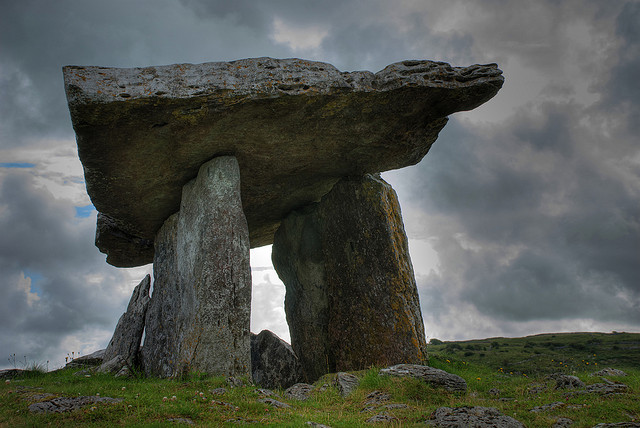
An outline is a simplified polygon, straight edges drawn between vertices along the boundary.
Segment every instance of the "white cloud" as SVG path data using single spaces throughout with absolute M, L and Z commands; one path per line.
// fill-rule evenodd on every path
M 273 18 L 273 30 L 271 37 L 278 43 L 286 45 L 294 52 L 299 52 L 307 50 L 313 50 L 319 48 L 323 41 L 329 35 L 329 27 L 325 25 L 298 25 L 286 22 L 280 17 Z

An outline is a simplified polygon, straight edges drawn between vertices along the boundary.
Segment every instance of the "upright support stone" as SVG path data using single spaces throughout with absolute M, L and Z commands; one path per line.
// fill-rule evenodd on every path
M 155 280 L 151 306 L 148 313 L 145 344 L 143 351 L 145 372 L 171 378 L 189 371 L 225 375 L 250 375 L 250 316 L 251 282 L 249 259 L 249 234 L 240 196 L 240 173 L 237 161 L 234 157 L 218 157 L 204 164 L 195 179 L 185 185 L 183 189 L 180 212 L 167 220 L 156 237 L 154 268 Z
M 145 315 L 149 305 L 150 276 L 146 275 L 144 279 L 134 288 L 131 298 L 126 311 L 121 317 L 118 322 L 113 335 L 104 353 L 103 359 L 105 363 L 119 355 L 126 361 L 129 366 L 134 366 L 138 364 L 139 349 L 144 330 L 145 320 Z
M 275 267 L 286 287 L 285 309 L 291 333 L 292 344 L 310 382 L 325 373 L 361 369 L 374 365 L 384 366 L 401 363 L 420 363 L 426 360 L 426 341 L 416 285 L 397 198 L 391 186 L 378 176 L 367 175 L 343 179 L 317 204 L 292 213 L 283 221 L 274 238 L 272 259 Z

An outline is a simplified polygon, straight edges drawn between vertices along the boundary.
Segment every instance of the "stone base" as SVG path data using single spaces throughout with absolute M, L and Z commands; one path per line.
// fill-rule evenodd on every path
M 299 358 L 309 382 L 326 373 L 331 372 L 364 369 L 372 365 L 385 366 L 402 363 L 423 363 L 427 359 L 425 335 L 416 285 L 397 198 L 391 186 L 378 176 L 367 175 L 360 177 L 342 179 L 319 203 L 292 213 L 283 221 L 275 236 L 272 257 L 274 266 L 286 287 L 285 309 L 291 334 L 292 346 Z
M 142 355 L 145 373 L 162 377 L 175 377 L 191 372 L 199 372 L 229 376 L 250 376 L 250 320 L 251 280 L 249 260 L 249 234 L 240 196 L 240 175 L 237 160 L 233 157 L 218 157 L 204 164 L 195 179 L 184 186 L 180 211 L 166 220 L 155 239 L 154 276 L 154 289 L 146 319 L 146 335 Z

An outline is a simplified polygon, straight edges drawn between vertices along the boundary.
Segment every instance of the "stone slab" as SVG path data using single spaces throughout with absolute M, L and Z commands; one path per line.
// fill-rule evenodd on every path
M 361 370 L 373 365 L 380 366 L 403 363 L 424 363 L 427 359 L 426 342 L 416 283 L 397 197 L 392 187 L 378 176 L 367 174 L 363 176 L 344 177 L 318 203 L 293 212 L 284 220 L 276 233 L 272 253 L 273 264 L 286 288 L 285 311 L 291 335 L 291 344 L 301 362 L 308 382 L 314 381 L 328 372 Z
M 374 74 L 367 71 L 341 72 L 330 64 L 294 59 L 255 58 L 236 61 L 135 68 L 119 68 L 68 66 L 63 68 L 65 88 L 89 195 L 99 213 L 96 242 L 112 266 L 130 267 L 150 263 L 153 259 L 153 239 L 165 220 L 179 209 L 182 186 L 195 177 L 201 164 L 216 156 L 232 154 L 239 160 L 242 178 L 242 201 L 249 228 L 252 248 L 270 244 L 280 221 L 294 209 L 320 199 L 342 176 L 385 171 L 415 164 L 425 156 L 452 112 L 474 109 L 493 97 L 503 84 L 502 73 L 495 64 L 453 67 L 446 63 L 423 60 L 397 62 Z
M 216 158 L 202 165 L 196 178 L 184 186 L 180 212 L 166 220 L 156 239 L 156 257 L 154 263 L 154 290 L 147 313 L 145 342 L 142 353 L 145 373 L 166 377 L 177 377 L 189 372 L 198 372 L 229 376 L 250 376 L 251 363 L 249 326 L 250 322 L 251 282 L 249 259 L 249 238 L 246 220 L 243 214 L 240 195 L 240 170 L 235 157 L 225 156 Z
M 139 347 L 143 336 L 145 321 L 145 317 L 150 298 L 149 293 L 151 282 L 150 274 L 146 276 L 134 289 L 129 303 L 126 312 L 122 315 L 117 324 L 113 335 L 102 357 L 105 363 L 120 355 L 126 362 L 131 367 L 137 366 L 138 362 Z

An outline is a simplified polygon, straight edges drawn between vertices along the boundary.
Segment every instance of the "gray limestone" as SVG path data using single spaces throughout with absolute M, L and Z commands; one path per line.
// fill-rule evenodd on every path
M 342 372 L 337 373 L 335 378 L 334 383 L 341 395 L 345 397 L 351 394 L 358 386 L 360 381 L 355 375 L 348 373 Z
M 156 237 L 156 256 L 154 262 L 154 290 L 146 321 L 146 335 L 143 350 L 143 364 L 146 373 L 166 377 L 175 377 L 193 371 L 221 375 L 246 376 L 250 375 L 250 337 L 249 332 L 251 289 L 248 230 L 241 206 L 240 189 L 240 171 L 235 157 L 226 156 L 214 159 L 202 165 L 196 178 L 184 186 L 180 212 L 169 218 Z
M 411 377 L 427 383 L 435 387 L 442 387 L 447 390 L 453 392 L 467 392 L 467 386 L 466 381 L 460 376 L 446 372 L 446 371 L 426 366 L 410 364 L 400 364 L 386 368 L 380 370 L 380 375 L 386 375 L 404 377 Z
M 329 64 L 298 59 L 253 58 L 236 61 L 132 68 L 69 66 L 63 68 L 65 88 L 89 195 L 99 212 L 96 243 L 111 265 L 127 267 L 150 263 L 153 259 L 155 236 L 167 218 L 179 210 L 183 185 L 195 177 L 203 163 L 220 154 L 233 154 L 238 160 L 242 175 L 242 202 L 249 228 L 252 248 L 270 244 L 280 221 L 294 209 L 318 200 L 341 178 L 348 175 L 379 172 L 415 164 L 424 157 L 452 113 L 475 108 L 492 98 L 503 85 L 502 73 L 495 64 L 454 67 L 442 62 L 414 60 L 395 63 L 374 74 L 368 71 L 342 72 Z
M 255 383 L 265 388 L 287 388 L 304 380 L 303 376 L 302 367 L 298 359 L 290 345 L 269 330 L 263 330 L 257 335 L 251 333 L 251 366 L 252 378 Z
M 122 398 L 117 398 L 94 396 L 79 396 L 77 397 L 59 397 L 31 404 L 28 407 L 29 412 L 39 414 L 62 413 L 78 410 L 90 404 L 101 403 L 118 403 L 122 401 Z
M 460 407 L 456 408 L 442 407 L 435 410 L 427 422 L 427 425 L 444 428 L 472 427 L 477 428 L 524 428 L 523 424 L 515 419 L 503 414 L 495 408 L 477 406 L 475 407 Z
M 300 359 L 308 381 L 314 381 L 327 372 L 358 370 L 374 365 L 383 366 L 401 363 L 423 363 L 427 359 L 425 335 L 415 280 L 397 197 L 391 186 L 379 177 L 368 175 L 343 178 L 319 203 L 294 212 L 283 221 L 275 236 L 272 254 L 273 265 L 286 286 L 285 309 L 291 335 L 292 347 Z
M 138 364 L 138 359 L 139 349 L 144 330 L 145 317 L 150 298 L 149 293 L 151 282 L 150 275 L 147 275 L 134 289 L 126 311 L 121 317 L 118 322 L 113 335 L 102 357 L 106 363 L 119 355 L 132 367 Z

